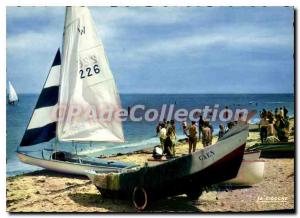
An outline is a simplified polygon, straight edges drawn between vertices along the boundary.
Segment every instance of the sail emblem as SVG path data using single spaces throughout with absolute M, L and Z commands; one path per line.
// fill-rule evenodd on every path
M 81 35 L 85 34 L 85 27 L 84 25 L 81 29 L 80 24 L 78 24 L 77 30 L 80 34 Z

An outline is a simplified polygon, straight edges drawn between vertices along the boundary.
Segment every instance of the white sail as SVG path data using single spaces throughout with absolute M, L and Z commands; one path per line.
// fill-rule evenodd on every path
M 122 124 L 118 119 L 110 119 L 98 115 L 109 108 L 114 111 L 118 111 L 121 108 L 119 96 L 113 76 L 106 57 L 102 42 L 98 39 L 93 21 L 88 8 L 84 7 L 67 7 L 64 29 L 63 49 L 61 75 L 61 79 L 59 97 L 59 108 L 60 116 L 57 127 L 57 136 L 60 141 L 108 141 L 123 142 L 124 138 Z
M 13 102 L 18 101 L 18 97 L 14 88 L 11 83 L 12 82 L 8 82 L 9 86 L 9 94 L 8 92 L 9 96 L 9 102 Z

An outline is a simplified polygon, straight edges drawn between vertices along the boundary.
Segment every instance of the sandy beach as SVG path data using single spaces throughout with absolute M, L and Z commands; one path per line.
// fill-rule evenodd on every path
M 10 212 L 137 212 L 130 201 L 103 198 L 97 189 L 86 177 L 70 176 L 44 170 L 36 172 L 7 178 L 7 211 Z M 145 212 L 249 212 L 283 210 L 294 210 L 294 158 L 287 158 L 285 159 L 266 159 L 264 181 L 254 186 L 245 188 L 223 187 L 215 185 L 204 191 L 201 197 L 196 201 L 191 201 L 184 195 L 169 198 L 153 202 Z M 127 162 L 134 162 L 143 165 L 151 156 L 150 152 L 146 150 L 133 153 L 129 155 L 120 155 L 108 158 Z M 259 142 L 259 132 L 250 132 L 248 138 L 247 147 Z M 185 143 L 181 143 L 176 146 L 176 154 L 180 156 L 187 153 L 189 146 Z M 197 148 L 201 149 L 201 143 L 198 143 Z

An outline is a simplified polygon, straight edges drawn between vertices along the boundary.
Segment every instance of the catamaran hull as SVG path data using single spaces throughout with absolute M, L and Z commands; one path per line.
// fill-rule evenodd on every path
M 243 160 L 257 160 L 259 159 L 261 155 L 261 151 L 245 151 L 244 155 Z
M 261 151 L 261 157 L 268 158 L 290 158 L 294 157 L 295 153 L 295 143 L 293 142 L 277 142 L 279 143 L 265 144 L 257 144 L 252 146 L 247 149 L 249 151 Z
M 263 181 L 264 175 L 264 171 L 265 161 L 263 160 L 243 160 L 239 169 L 238 174 L 235 178 L 228 180 L 222 183 L 223 184 L 235 186 L 251 186 L 259 183 Z
M 17 152 L 18 158 L 24 163 L 44 168 L 48 170 L 76 175 L 86 175 L 86 171 L 89 170 L 96 170 L 105 173 L 114 172 L 118 172 L 119 168 L 112 167 L 106 166 L 98 166 L 85 164 L 73 163 L 64 161 L 52 160 L 48 160 L 36 157 L 34 157 L 27 155 L 23 153 Z
M 242 161 L 244 154 L 245 145 L 248 134 L 248 127 L 244 127 L 233 135 L 212 145 L 207 147 L 192 154 L 159 164 L 155 166 L 145 167 L 135 171 L 105 175 L 92 170 L 86 173 L 91 180 L 98 188 L 102 194 L 111 197 L 131 197 L 135 206 L 139 209 L 144 209 L 150 199 L 152 200 L 186 193 L 190 198 L 197 198 L 201 193 L 204 186 L 218 183 L 236 177 Z M 139 204 L 139 195 L 144 199 L 141 204 Z

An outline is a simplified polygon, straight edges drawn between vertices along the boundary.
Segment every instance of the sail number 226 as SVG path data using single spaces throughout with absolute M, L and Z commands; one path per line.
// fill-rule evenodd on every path
M 79 70 L 80 76 L 81 79 L 92 76 L 96 74 L 99 74 L 100 73 L 100 69 L 98 65 L 97 64 L 92 67 L 86 67 L 85 69 L 81 69 Z

